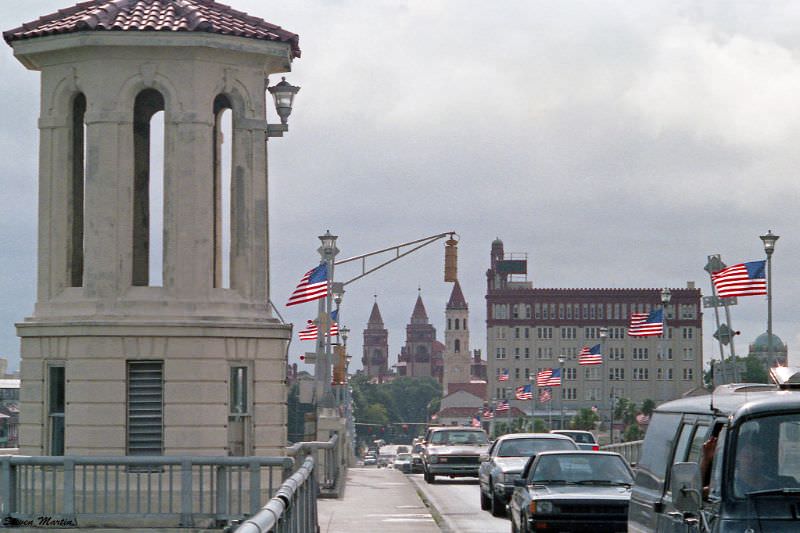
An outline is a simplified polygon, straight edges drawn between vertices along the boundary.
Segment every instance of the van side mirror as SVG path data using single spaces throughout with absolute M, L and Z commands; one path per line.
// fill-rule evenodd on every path
M 526 487 L 527 483 L 526 479 L 522 478 L 521 478 L 514 479 L 513 484 L 516 487 Z
M 700 469 L 698 463 L 690 462 L 673 463 L 670 476 L 670 485 L 673 503 L 676 509 L 685 514 L 695 514 L 699 511 L 702 501 L 702 493 Z
M 488 454 L 482 453 L 484 454 L 480 454 L 479 458 L 479 462 L 486 462 L 490 460 L 490 456 Z

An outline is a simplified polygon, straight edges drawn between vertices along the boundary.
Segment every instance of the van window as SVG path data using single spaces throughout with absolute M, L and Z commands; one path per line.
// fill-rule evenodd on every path
M 681 415 L 670 413 L 655 413 L 648 428 L 641 454 L 637 467 L 638 473 L 636 483 L 644 488 L 648 488 L 652 490 L 659 490 L 663 488 L 664 478 L 669 465 L 672 450 L 678 431 Z
M 686 457 L 692 432 L 694 428 L 693 423 L 686 423 L 682 425 L 675 450 L 674 456 L 672 462 L 684 462 Z
M 693 437 L 687 460 L 689 462 L 695 462 L 699 463 L 701 458 L 702 446 L 705 441 L 708 434 L 708 426 L 702 425 L 698 425 Z
M 727 433 L 727 428 L 723 427 L 718 436 L 718 439 L 712 463 L 712 469 L 709 486 L 709 499 L 719 500 L 721 496 L 720 492 L 722 483 L 722 466 L 724 454 L 725 441 Z
M 798 458 L 800 450 L 800 412 L 788 414 L 765 416 L 742 423 L 738 430 L 736 438 L 735 467 L 733 482 L 735 497 L 742 498 L 753 492 L 783 488 L 800 488 L 800 462 Z

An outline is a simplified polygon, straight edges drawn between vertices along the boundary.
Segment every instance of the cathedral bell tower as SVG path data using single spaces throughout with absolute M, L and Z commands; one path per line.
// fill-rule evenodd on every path
M 385 328 L 378 305 L 376 300 L 373 306 L 368 322 L 367 327 L 363 332 L 363 351 L 362 364 L 365 372 L 371 378 L 378 378 L 379 382 L 388 374 L 388 332 Z
M 449 394 L 448 385 L 455 383 L 469 383 L 471 379 L 471 359 L 469 347 L 469 331 L 468 327 L 469 315 L 468 306 L 458 281 L 456 279 L 446 308 L 445 343 L 443 377 L 443 389 L 444 395 Z
M 274 318 L 269 306 L 267 132 L 277 131 L 266 120 L 266 77 L 287 70 L 300 54 L 297 35 L 212 0 L 95 0 L 75 5 L 3 33 L 21 64 L 41 73 L 37 297 L 33 314 L 20 323 L 22 386 L 20 450 L 23 455 L 270 455 L 282 452 L 286 442 L 286 348 L 291 329 Z M 163 154 L 163 167 L 156 169 L 151 154 Z M 229 132 L 223 140 L 223 120 L 230 120 Z

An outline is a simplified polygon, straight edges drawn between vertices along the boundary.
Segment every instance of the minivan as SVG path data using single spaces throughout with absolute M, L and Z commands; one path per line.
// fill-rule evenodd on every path
M 775 533 L 800 531 L 800 371 L 779 366 L 769 372 L 776 384 L 734 384 L 717 387 L 712 394 L 675 400 L 659 406 L 654 412 L 642 446 L 629 506 L 628 531 L 634 533 Z M 708 451 L 703 462 L 704 448 Z

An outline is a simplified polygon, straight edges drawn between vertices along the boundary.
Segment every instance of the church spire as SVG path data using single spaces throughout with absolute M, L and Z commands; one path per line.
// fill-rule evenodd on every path
M 377 301 L 375 301 L 372 308 L 371 313 L 368 320 L 368 328 L 372 329 L 374 328 L 381 329 L 385 326 L 378 306 Z
M 428 318 L 425 307 L 420 294 L 418 296 L 411 318 L 411 323 L 428 323 Z
M 468 305 L 465 299 L 458 280 L 456 280 L 453 287 L 449 300 L 446 306 L 447 309 L 467 309 Z

